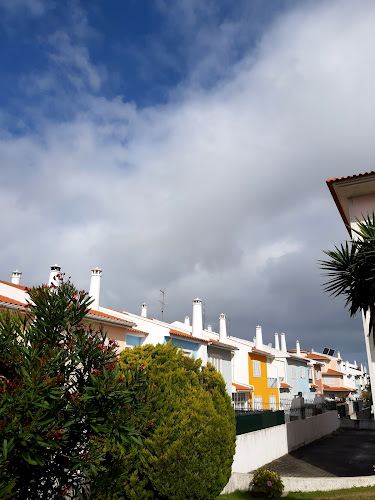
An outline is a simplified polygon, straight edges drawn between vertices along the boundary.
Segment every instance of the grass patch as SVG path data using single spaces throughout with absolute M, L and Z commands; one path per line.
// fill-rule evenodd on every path
M 375 486 L 368 486 L 370 487 L 353 488 L 322 492 L 323 491 L 311 492 L 290 492 L 285 498 L 293 500 L 328 500 L 332 499 L 341 500 L 367 500 L 375 498 Z M 244 491 L 237 491 L 230 494 L 220 495 L 216 500 L 260 500 L 259 497 L 252 496 L 250 492 Z

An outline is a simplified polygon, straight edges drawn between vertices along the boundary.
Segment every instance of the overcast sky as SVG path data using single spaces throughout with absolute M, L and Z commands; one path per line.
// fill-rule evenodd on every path
M 15 267 L 23 271 L 22 284 L 32 285 L 47 281 L 51 264 L 58 263 L 78 287 L 88 289 L 91 267 L 102 267 L 101 305 L 138 313 L 144 300 L 152 317 L 161 318 L 160 289 L 166 290 L 165 320 L 172 321 L 191 315 L 192 299 L 198 296 L 205 302 L 205 320 L 217 330 L 219 313 L 227 313 L 231 335 L 253 339 L 256 324 L 262 325 L 265 343 L 272 342 L 274 332 L 285 332 L 289 349 L 299 339 L 303 348 L 320 350 L 326 346 L 340 350 L 344 359 L 365 361 L 365 349 L 360 317 L 351 320 L 341 301 L 324 294 L 317 261 L 325 256 L 321 253 L 349 237 L 324 180 L 373 170 L 375 154 L 375 3 L 371 0 L 354 1 L 170 0 L 104 0 L 0 0 L 0 202 L 1 214 L 0 279 L 9 280 Z

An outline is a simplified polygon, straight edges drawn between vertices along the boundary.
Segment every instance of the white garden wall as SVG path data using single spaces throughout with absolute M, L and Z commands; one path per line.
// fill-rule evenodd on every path
M 281 425 L 244 434 L 237 436 L 236 445 L 236 450 L 232 470 L 233 473 L 247 473 L 256 469 L 300 447 L 324 436 L 330 434 L 339 428 L 340 422 L 336 411 L 330 411 L 307 419 L 294 421 Z

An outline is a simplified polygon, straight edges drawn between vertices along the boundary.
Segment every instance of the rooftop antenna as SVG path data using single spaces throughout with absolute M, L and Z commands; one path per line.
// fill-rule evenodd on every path
M 231 336 L 230 333 L 230 319 L 228 316 L 227 321 L 227 336 L 231 337 L 229 336 Z
M 164 312 L 164 306 L 168 304 L 165 303 L 165 297 L 166 293 L 165 291 L 160 289 L 160 291 L 162 295 L 162 300 L 158 301 L 160 302 L 162 306 L 162 310 L 161 311 L 162 316 L 161 318 L 163 322 Z

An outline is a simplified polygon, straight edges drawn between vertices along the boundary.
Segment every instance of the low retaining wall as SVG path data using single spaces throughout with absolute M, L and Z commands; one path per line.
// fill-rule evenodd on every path
M 343 419 L 340 419 L 340 427 L 346 429 L 371 430 L 375 430 L 375 421 L 373 420 L 361 420 L 345 418 L 341 418 Z
M 232 467 L 232 472 L 241 473 L 246 473 L 254 470 L 300 447 L 324 436 L 330 434 L 339 428 L 340 424 L 336 411 L 331 411 L 307 419 L 294 421 L 284 424 L 236 436 L 236 450 Z
M 284 485 L 284 493 L 287 493 L 291 491 L 301 491 L 305 492 L 312 491 L 329 491 L 339 489 L 369 486 L 375 486 L 375 476 L 359 476 L 355 477 L 324 477 L 318 478 L 304 477 L 281 477 Z M 227 485 L 222 493 L 231 493 L 237 490 L 241 490 L 244 491 L 249 490 L 253 474 L 249 473 L 233 473 Z
M 336 411 L 331 411 L 303 420 L 297 420 L 288 423 L 240 435 L 236 437 L 236 450 L 232 467 L 232 475 L 228 483 L 222 493 L 231 493 L 237 490 L 248 490 L 252 476 L 248 471 L 253 471 L 262 466 L 298 448 L 316 440 L 337 430 L 340 426 L 340 421 Z M 284 478 L 287 481 L 292 478 Z M 293 489 L 297 490 L 296 484 Z

